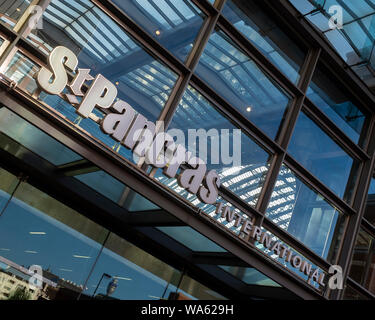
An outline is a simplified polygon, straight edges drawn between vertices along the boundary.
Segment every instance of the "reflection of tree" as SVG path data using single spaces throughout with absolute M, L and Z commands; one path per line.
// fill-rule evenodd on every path
M 8 300 L 31 300 L 31 296 L 30 292 L 26 291 L 26 288 L 19 288 L 19 287 L 9 296 Z

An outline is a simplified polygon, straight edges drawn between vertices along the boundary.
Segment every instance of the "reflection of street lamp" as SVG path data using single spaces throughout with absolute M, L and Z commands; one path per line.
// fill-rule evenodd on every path
M 94 298 L 97 291 L 100 285 L 100 284 L 104 277 L 109 278 L 107 279 L 111 279 L 112 277 L 111 275 L 104 273 L 103 273 L 100 280 L 97 285 L 95 290 L 92 296 L 92 298 Z
M 113 278 L 113 280 L 108 284 L 107 289 L 107 296 L 109 296 L 113 294 L 116 289 L 118 285 L 118 280 L 117 278 Z

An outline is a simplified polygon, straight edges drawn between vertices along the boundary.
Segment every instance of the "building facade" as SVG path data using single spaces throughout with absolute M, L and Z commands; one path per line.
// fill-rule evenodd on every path
M 39 266 L 42 271 L 40 288 L 44 299 L 212 299 L 373 299 L 375 295 L 374 251 L 375 241 L 375 222 L 373 213 L 375 130 L 374 96 L 368 67 L 365 78 L 355 64 L 344 60 L 340 48 L 307 17 L 327 11 L 316 1 L 305 1 L 308 11 L 295 1 L 279 0 L 29 0 L 2 1 L 0 9 L 0 257 L 3 273 L 10 277 L 13 263 L 25 269 Z M 159 135 L 163 137 L 161 148 L 171 150 L 173 159 L 177 158 L 177 150 L 183 150 L 183 161 L 176 166 L 158 154 L 150 161 L 151 153 L 140 148 L 141 142 L 132 140 L 136 133 L 146 141 L 146 128 L 153 133 L 148 145 L 157 146 Z M 363 9 L 358 1 L 333 1 L 350 13 Z M 336 267 L 342 271 L 343 287 L 335 288 L 330 281 Z M 177 140 L 182 149 L 167 139 L 164 131 Z M 193 133 L 206 132 L 203 145 L 201 136 L 190 139 Z M 191 162 L 197 150 L 203 162 Z M 375 11 L 375 2 L 366 0 L 366 5 Z

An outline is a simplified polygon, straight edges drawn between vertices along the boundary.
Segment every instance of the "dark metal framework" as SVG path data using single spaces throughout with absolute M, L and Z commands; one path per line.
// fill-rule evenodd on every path
M 324 198 L 348 217 L 344 236 L 336 263 L 342 266 L 347 283 L 369 298 L 375 298 L 373 294 L 348 277 L 354 244 L 360 227 L 370 225 L 363 217 L 369 184 L 375 165 L 375 114 L 372 106 L 375 102 L 375 96 L 344 62 L 328 43 L 299 13 L 287 0 L 276 0 L 259 1 L 259 5 L 271 14 L 284 30 L 308 51 L 301 71 L 299 83 L 295 85 L 220 13 L 226 0 L 217 0 L 213 6 L 207 0 L 191 0 L 207 17 L 186 63 L 181 62 L 109 0 L 91 0 L 120 25 L 152 55 L 159 59 L 180 76 L 159 118 L 169 124 L 188 85 L 192 85 L 223 114 L 229 116 L 236 125 L 272 155 L 269 172 L 255 209 L 227 189 L 221 187 L 220 196 L 240 209 L 245 213 L 256 218 L 256 223 L 279 237 L 316 265 L 327 271 L 331 264 L 265 217 L 265 213 L 282 164 L 286 164 L 307 184 L 321 194 Z M 319 292 L 291 272 L 261 254 L 251 246 L 240 241 L 219 225 L 215 225 L 188 202 L 153 179 L 154 170 L 149 173 L 148 167 L 141 170 L 94 139 L 90 139 L 73 126 L 66 123 L 47 108 L 4 78 L 1 83 L 0 101 L 11 110 L 87 159 L 89 163 L 73 163 L 70 168 L 60 168 L 60 170 L 90 170 L 91 165 L 101 168 L 173 215 L 173 219 L 166 217 L 161 211 L 156 218 L 161 224 L 183 223 L 192 227 L 230 252 L 235 257 L 220 257 L 196 252 L 190 260 L 198 264 L 204 261 L 212 261 L 213 264 L 221 259 L 239 259 L 238 263 L 252 266 L 304 299 L 343 299 L 343 291 L 329 291 Z M 261 69 L 292 97 L 293 101 L 287 112 L 278 138 L 274 142 L 226 101 L 193 72 L 214 28 L 220 28 L 245 53 L 255 61 Z M 312 118 L 319 127 L 360 163 L 359 173 L 349 204 L 341 199 L 295 160 L 286 152 L 299 115 L 302 110 Z M 318 61 L 324 64 L 344 86 L 369 118 L 362 132 L 359 146 L 350 139 L 323 113 L 305 96 L 317 65 Z M 22 38 L 30 31 L 27 24 L 17 33 L 0 23 L 0 35 L 11 42 L 0 59 L 0 71 L 4 69 L 18 49 L 39 65 L 46 64 L 46 56 Z M 132 217 L 126 223 L 140 231 L 156 222 Z M 45 9 L 50 0 L 42 0 L 39 4 Z M 149 238 L 162 237 L 149 231 Z M 371 228 L 371 233 L 375 236 L 375 229 Z

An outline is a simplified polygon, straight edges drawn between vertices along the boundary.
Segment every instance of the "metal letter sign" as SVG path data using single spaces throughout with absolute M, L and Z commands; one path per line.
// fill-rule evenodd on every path
M 71 93 L 65 94 L 66 100 L 76 107 L 76 113 L 85 118 L 89 118 L 95 108 L 108 109 L 115 112 L 105 114 L 104 118 L 100 120 L 100 127 L 102 131 L 140 157 L 144 157 L 147 164 L 151 165 L 156 168 L 163 168 L 163 173 L 170 178 L 177 178 L 178 184 L 187 191 L 197 196 L 203 203 L 216 205 L 216 216 L 230 222 L 234 222 L 234 226 L 240 227 L 240 234 L 236 234 L 240 239 L 247 242 L 251 239 L 262 245 L 282 260 L 291 265 L 302 273 L 308 276 L 308 282 L 312 281 L 324 287 L 324 275 L 319 268 L 313 269 L 312 265 L 275 237 L 254 224 L 249 218 L 245 218 L 236 212 L 236 208 L 225 206 L 221 202 L 217 202 L 219 188 L 221 184 L 219 175 L 215 170 L 207 171 L 207 164 L 199 158 L 194 156 L 181 145 L 175 144 L 173 137 L 164 131 L 158 132 L 156 124 L 148 120 L 142 114 L 137 114 L 131 105 L 117 98 L 117 87 L 99 73 L 95 78 L 90 75 L 90 69 L 77 69 L 78 59 L 72 51 L 59 45 L 50 54 L 48 60 L 48 68 L 42 67 L 37 75 L 37 82 L 41 89 L 50 94 L 60 95 L 67 87 Z M 75 77 L 69 85 L 67 71 L 75 72 Z M 81 91 L 85 82 L 92 82 L 85 94 Z M 179 168 L 181 172 L 177 175 Z M 180 166 L 186 164 L 184 168 Z

